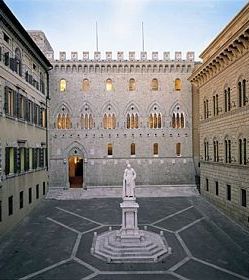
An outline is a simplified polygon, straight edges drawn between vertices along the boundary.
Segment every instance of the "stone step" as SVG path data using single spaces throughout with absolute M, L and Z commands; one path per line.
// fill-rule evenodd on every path
M 122 193 L 122 186 L 92 186 L 85 190 L 81 188 L 73 189 L 74 188 L 62 190 L 64 188 L 50 188 L 48 192 L 46 197 L 47 199 L 68 200 L 76 200 L 96 198 L 121 197 Z M 196 185 L 189 184 L 189 185 L 186 184 L 182 185 L 150 185 L 136 186 L 135 192 L 137 197 L 164 197 L 193 196 L 198 196 L 199 194 L 197 190 Z

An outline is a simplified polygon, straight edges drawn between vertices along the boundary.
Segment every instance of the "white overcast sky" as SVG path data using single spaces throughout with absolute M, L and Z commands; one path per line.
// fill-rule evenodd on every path
M 148 53 L 148 59 L 152 51 L 158 51 L 161 57 L 162 51 L 170 51 L 173 59 L 175 51 L 182 51 L 184 58 L 187 51 L 194 51 L 197 60 L 199 55 L 218 34 L 246 4 L 248 0 L 212 0 L 208 1 L 202 0 L 5 0 L 6 3 L 26 30 L 40 30 L 44 31 L 55 52 L 55 58 L 58 58 L 59 51 L 66 51 L 69 58 L 71 51 L 78 51 L 81 59 L 83 51 L 89 51 L 91 58 L 96 48 L 95 23 L 98 22 L 99 49 L 102 53 L 103 58 L 105 51 L 113 51 L 113 56 L 115 59 L 117 51 L 124 51 L 127 58 L 129 51 L 136 51 L 138 57 L 139 53 L 142 49 L 142 38 L 141 25 L 142 21 L 144 25 L 144 37 L 145 49 Z

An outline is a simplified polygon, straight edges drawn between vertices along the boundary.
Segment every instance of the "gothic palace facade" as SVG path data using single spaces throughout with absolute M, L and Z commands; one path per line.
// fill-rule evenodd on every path
M 0 229 L 3 233 L 20 220 L 39 200 L 46 193 L 48 181 L 50 189 L 82 188 L 86 191 L 93 186 L 121 186 L 124 167 L 128 161 L 137 172 L 136 185 L 148 185 L 195 186 L 200 183 L 201 193 L 244 225 L 249 227 L 248 193 L 249 175 L 249 104 L 248 100 L 249 60 L 249 4 L 234 18 L 201 55 L 203 63 L 194 62 L 194 52 L 189 52 L 183 57 L 181 52 L 175 52 L 173 61 L 169 52 L 163 52 L 163 59 L 159 59 L 160 55 L 156 51 L 151 54 L 130 52 L 127 60 L 123 51 L 116 54 L 95 52 L 92 59 L 89 52 L 78 53 L 72 51 L 69 59 L 64 52 L 60 52 L 59 60 L 55 60 L 52 48 L 43 31 L 30 31 L 26 32 L 2 0 L 0 45 L 1 54 L 0 97 L 0 129 L 1 133 L 0 158 L 1 181 L 0 198 Z
M 193 53 L 188 53 L 186 61 L 181 59 L 181 53 L 176 53 L 176 59 L 172 62 L 169 57 L 169 53 L 164 53 L 164 61 L 158 61 L 158 53 L 153 53 L 153 59 L 150 61 L 146 59 L 146 53 L 141 53 L 141 58 L 137 60 L 134 52 L 129 52 L 129 60 L 124 60 L 123 53 L 117 53 L 118 59 L 113 61 L 111 52 L 107 52 L 105 59 L 100 59 L 100 53 L 95 52 L 93 60 L 89 60 L 89 53 L 84 53 L 83 61 L 78 60 L 77 53 L 72 53 L 70 61 L 66 59 L 65 53 L 61 52 L 59 61 L 53 61 L 53 69 L 50 77 L 51 105 L 50 124 L 50 186 L 62 188 L 78 185 L 86 187 L 97 186 L 122 185 L 122 173 L 128 160 L 137 172 L 137 185 L 165 185 L 194 184 L 194 178 L 195 172 L 192 154 L 192 107 L 191 84 L 187 79 L 194 68 Z M 79 173 L 83 170 L 83 174 Z

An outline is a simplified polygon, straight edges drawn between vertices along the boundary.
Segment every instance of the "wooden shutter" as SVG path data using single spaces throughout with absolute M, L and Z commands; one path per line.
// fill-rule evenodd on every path
M 18 155 L 19 153 L 18 154 L 18 150 L 15 146 L 14 151 L 14 173 L 16 173 L 20 171 L 20 160 Z
M 10 149 L 11 148 L 7 147 L 5 149 L 5 174 L 8 175 L 10 171 Z
M 24 148 L 24 170 L 27 171 L 29 170 L 29 149 L 28 148 Z
M 5 86 L 4 99 L 4 110 L 5 114 L 9 114 L 8 107 L 9 103 L 8 105 L 8 88 L 9 87 Z

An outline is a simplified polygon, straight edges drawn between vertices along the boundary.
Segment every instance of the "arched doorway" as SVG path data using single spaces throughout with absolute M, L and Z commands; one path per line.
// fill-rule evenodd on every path
M 68 168 L 69 168 L 68 172 L 70 188 L 82 188 L 83 186 L 83 158 L 79 156 L 70 156 L 68 159 Z

